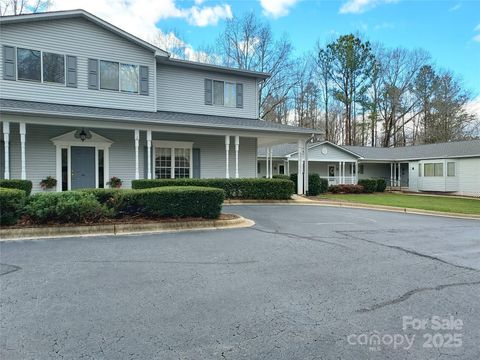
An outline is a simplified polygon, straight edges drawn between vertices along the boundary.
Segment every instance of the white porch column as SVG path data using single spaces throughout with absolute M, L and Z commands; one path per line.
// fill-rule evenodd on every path
M 265 161 L 266 169 L 266 173 L 265 177 L 268 178 L 269 178 L 269 147 L 266 147 L 266 163 Z
M 4 179 L 10 179 L 10 174 L 9 153 L 9 144 L 10 126 L 9 122 L 4 121 L 3 124 L 4 144 L 4 163 L 5 167 L 4 172 Z
M 290 176 L 290 172 L 289 163 L 290 163 L 289 161 L 289 157 L 287 157 L 286 162 L 286 173 L 289 177 Z
M 147 177 L 148 179 L 152 179 L 152 171 L 151 152 L 152 138 L 152 134 L 151 130 L 147 130 Z
M 26 180 L 26 155 L 25 151 L 26 137 L 26 125 L 24 122 L 20 122 L 22 123 L 19 123 L 19 128 L 21 147 L 21 178 L 22 180 Z
M 229 176 L 229 155 L 230 141 L 230 137 L 231 136 L 227 135 L 225 137 L 225 142 L 226 160 L 226 177 L 228 180 Z
M 398 163 L 398 186 L 401 187 L 401 163 Z
M 297 194 L 301 195 L 304 193 L 303 188 L 303 147 L 304 141 L 300 139 L 299 141 L 298 139 L 298 162 L 297 183 Z
M 304 144 L 304 190 L 305 194 L 307 194 L 309 190 L 309 167 L 308 148 L 308 144 L 306 141 Z
M 239 178 L 239 136 L 235 136 L 235 178 Z
M 393 163 L 390 163 L 390 187 L 393 187 Z
M 272 178 L 273 176 L 273 152 L 271 147 L 269 147 L 270 156 L 269 159 L 270 163 L 269 164 L 270 168 L 269 173 L 270 177 L 268 178 Z
M 357 184 L 358 182 L 358 162 L 357 160 L 354 164 L 355 173 L 354 180 L 354 184 Z
M 137 129 L 134 130 L 135 148 L 135 179 L 139 179 L 139 130 Z

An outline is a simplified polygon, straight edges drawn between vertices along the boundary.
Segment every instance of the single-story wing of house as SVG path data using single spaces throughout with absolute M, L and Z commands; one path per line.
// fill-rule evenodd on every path
M 442 192 L 463 195 L 480 196 L 480 140 L 463 141 L 390 148 L 355 146 L 340 146 L 327 141 L 312 143 L 307 146 L 308 150 L 301 156 L 307 161 L 299 168 L 309 173 L 318 173 L 320 177 L 328 179 L 329 185 L 342 184 L 356 184 L 358 179 L 375 178 L 384 178 L 390 187 L 417 192 Z M 294 144 L 283 144 L 277 146 L 260 148 L 258 152 L 257 172 L 260 177 L 270 177 L 276 174 L 285 174 L 298 173 L 298 146 Z

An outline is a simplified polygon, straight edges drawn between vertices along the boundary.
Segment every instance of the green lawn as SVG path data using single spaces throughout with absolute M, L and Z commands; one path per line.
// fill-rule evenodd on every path
M 480 200 L 475 199 L 459 198 L 436 196 L 427 196 L 385 193 L 377 193 L 375 194 L 327 194 L 320 196 L 320 199 L 334 200 L 377 205 L 382 205 L 406 208 L 411 208 L 436 211 L 469 214 L 475 214 L 480 215 Z

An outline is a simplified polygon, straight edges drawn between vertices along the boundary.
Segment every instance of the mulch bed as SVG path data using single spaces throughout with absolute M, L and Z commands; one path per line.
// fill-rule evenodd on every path
M 151 218 L 139 216 L 125 216 L 121 218 L 113 219 L 104 219 L 93 222 L 81 223 L 63 223 L 51 222 L 44 224 L 37 224 L 33 223 L 27 218 L 20 219 L 16 225 L 8 226 L 2 226 L 2 229 L 10 229 L 30 227 L 32 228 L 41 227 L 48 227 L 50 226 L 55 227 L 59 226 L 66 227 L 70 227 L 94 225 L 104 225 L 127 224 L 136 224 L 159 223 L 178 223 L 195 221 L 199 221 L 226 220 L 231 220 L 236 219 L 240 216 L 233 214 L 222 214 L 216 219 L 210 219 L 194 217 L 187 217 L 183 218 L 173 217 Z

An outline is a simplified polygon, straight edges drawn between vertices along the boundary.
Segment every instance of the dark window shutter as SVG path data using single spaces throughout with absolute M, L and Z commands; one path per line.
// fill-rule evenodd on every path
M 236 86 L 236 107 L 239 108 L 243 108 L 243 84 L 239 83 L 237 83 Z
M 3 46 L 4 67 L 3 68 L 3 78 L 6 80 L 16 80 L 16 65 L 15 48 L 11 46 Z
M 69 87 L 77 87 L 77 57 L 68 55 L 66 57 L 66 69 L 67 73 L 66 80 L 66 86 Z
M 88 88 L 91 89 L 98 90 L 99 86 L 98 84 L 99 82 L 99 76 L 98 71 L 99 73 L 98 64 L 98 60 L 96 59 L 88 59 Z
M 212 80 L 210 79 L 205 79 L 205 104 L 208 105 L 212 105 Z
M 200 165 L 201 167 L 200 158 L 200 149 L 196 148 L 193 148 L 192 151 L 192 161 L 193 165 L 192 174 L 193 178 L 200 178 Z
M 147 66 L 140 66 L 139 71 L 140 71 L 139 75 L 140 87 L 139 85 L 140 92 L 139 90 L 140 95 L 149 95 L 149 78 L 148 80 L 149 74 L 149 70 Z

